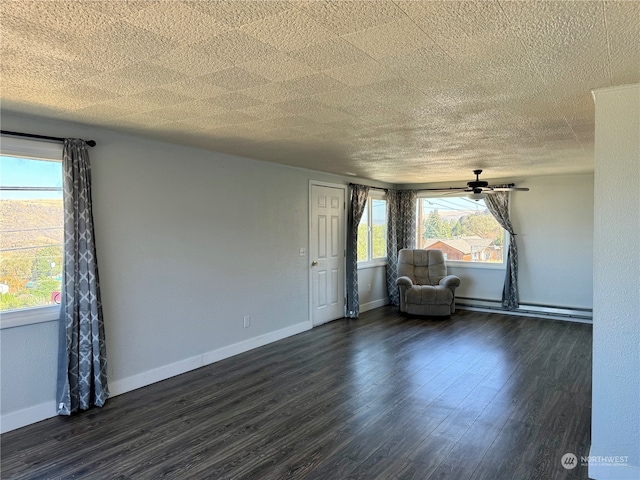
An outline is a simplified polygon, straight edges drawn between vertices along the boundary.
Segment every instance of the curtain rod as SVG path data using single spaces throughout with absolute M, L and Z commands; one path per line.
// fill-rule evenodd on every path
M 5 135 L 22 137 L 40 139 L 53 141 L 60 142 L 64 142 L 65 138 L 49 136 L 17 132 L 8 131 L 4 130 L 0 130 L 0 134 Z M 92 147 L 96 147 L 96 142 L 93 140 L 89 140 L 85 142 L 88 146 Z
M 427 192 L 434 192 L 434 195 L 441 192 L 444 193 L 454 193 L 467 194 L 471 192 L 463 189 L 466 187 L 449 187 L 449 189 L 445 189 L 434 191 L 435 190 L 425 188 L 421 189 L 411 189 L 399 190 L 402 191 L 415 191 L 416 193 Z M 390 190 L 395 190 L 397 189 L 389 188 L 375 187 L 369 186 L 370 189 L 383 191 L 386 192 Z M 491 187 L 502 187 L 500 186 L 508 187 L 512 187 L 516 186 L 512 183 L 506 184 L 494 185 Z M 357 185 L 359 184 L 350 183 L 349 186 Z
M 371 190 L 377 190 L 387 192 L 390 190 L 395 190 L 397 189 L 389 188 L 377 187 L 369 186 L 370 191 Z M 413 191 L 419 192 L 430 191 L 427 189 L 417 189 Z M 349 186 L 356 185 L 361 185 L 359 184 L 349 183 Z M 406 190 L 402 190 L 405 191 L 409 191 L 412 189 L 408 189 Z
M 371 189 L 385 191 L 385 192 L 389 190 L 388 188 L 377 187 L 371 186 L 367 186 Z M 362 184 L 349 183 L 349 186 L 357 185 L 361 185 Z

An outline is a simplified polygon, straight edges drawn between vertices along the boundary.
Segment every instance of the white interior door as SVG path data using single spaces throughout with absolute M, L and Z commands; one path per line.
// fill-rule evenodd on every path
M 346 189 L 342 187 L 333 187 L 318 185 L 311 185 L 310 249 L 309 253 L 312 291 L 311 298 L 312 321 L 314 326 L 344 317 L 345 302 L 344 293 L 345 271 L 345 201 Z

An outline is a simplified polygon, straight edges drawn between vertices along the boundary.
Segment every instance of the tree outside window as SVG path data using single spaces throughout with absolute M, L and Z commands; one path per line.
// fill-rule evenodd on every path
M 428 198 L 418 198 L 417 219 L 417 234 L 416 245 L 420 248 L 433 248 L 442 250 L 448 260 L 499 264 L 504 262 L 504 231 L 488 210 L 483 200 L 476 201 L 465 197 L 432 197 Z

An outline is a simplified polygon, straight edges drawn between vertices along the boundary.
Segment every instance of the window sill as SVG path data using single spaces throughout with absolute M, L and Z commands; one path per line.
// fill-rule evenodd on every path
M 50 305 L 52 306 L 30 308 L 21 310 L 8 311 L 0 313 L 0 329 L 5 329 L 54 321 L 58 321 L 60 316 L 60 305 Z
M 358 262 L 357 267 L 358 270 L 368 269 L 371 268 L 375 268 L 388 265 L 387 264 L 387 262 L 386 258 L 384 259 L 379 259 L 366 262 Z
M 498 270 L 506 271 L 506 264 L 502 263 L 498 264 L 475 262 L 451 261 L 447 260 L 446 264 L 448 268 L 466 268 L 475 269 Z

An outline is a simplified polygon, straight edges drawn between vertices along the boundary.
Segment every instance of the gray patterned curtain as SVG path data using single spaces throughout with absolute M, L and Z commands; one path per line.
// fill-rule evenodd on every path
M 76 139 L 65 139 L 63 154 L 64 228 L 64 274 L 60 329 L 59 357 L 57 391 L 57 414 L 68 415 L 80 409 L 88 409 L 91 405 L 102 406 L 108 397 L 107 372 L 105 340 L 94 237 L 91 194 L 91 172 L 86 142 Z
M 490 212 L 501 226 L 509 233 L 509 247 L 507 259 L 507 266 L 503 291 L 502 296 L 502 306 L 510 310 L 516 310 L 519 306 L 519 300 L 517 280 L 518 272 L 518 260 L 515 234 L 509 218 L 509 208 L 510 192 L 497 192 L 486 196 L 485 202 Z
M 350 318 L 357 318 L 359 314 L 358 274 L 357 269 L 357 255 L 358 227 L 363 213 L 366 206 L 368 194 L 370 187 L 356 184 L 351 184 L 351 196 L 350 207 L 348 212 L 347 241 L 346 276 L 347 288 L 347 316 Z
M 417 192 L 413 190 L 400 191 L 394 190 L 388 190 L 386 195 L 387 201 L 387 264 L 386 268 L 387 288 L 390 301 L 392 305 L 399 305 L 399 295 L 396 283 L 397 277 L 398 255 L 399 251 L 404 248 L 415 248 L 416 232 L 416 206 Z

